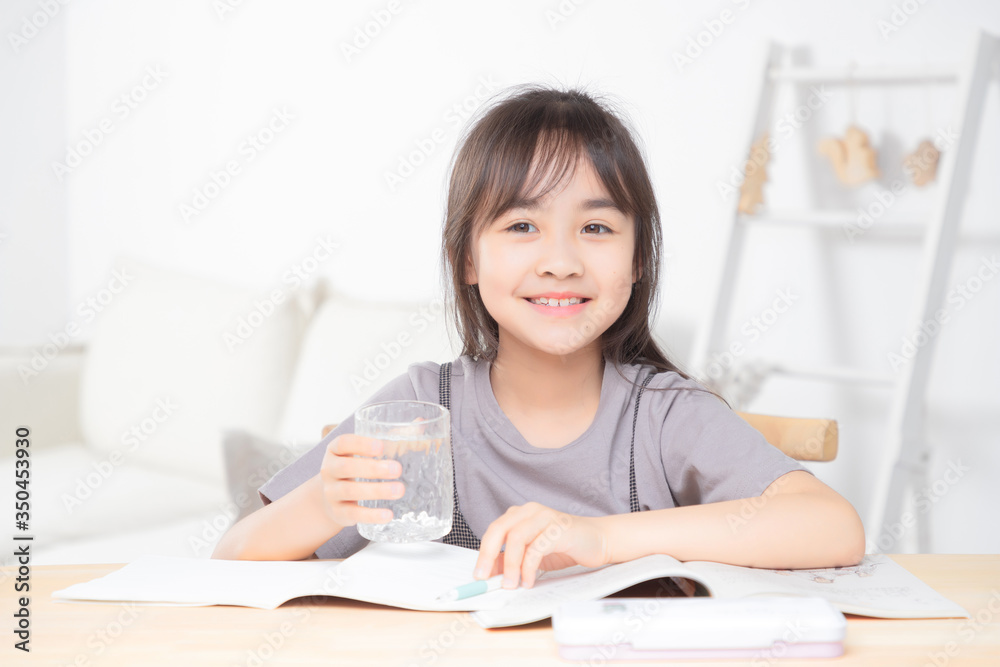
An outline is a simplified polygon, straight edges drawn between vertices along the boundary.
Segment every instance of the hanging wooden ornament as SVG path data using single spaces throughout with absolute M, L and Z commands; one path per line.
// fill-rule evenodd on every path
M 757 206 L 764 203 L 762 192 L 762 188 L 767 179 L 766 165 L 770 158 L 770 152 L 768 146 L 769 135 L 766 131 L 751 147 L 750 155 L 745 165 L 743 182 L 740 187 L 740 197 L 738 207 L 738 211 L 743 214 L 751 215 L 755 213 Z
M 839 180 L 846 185 L 855 186 L 880 177 L 880 172 L 877 166 L 877 152 L 872 148 L 867 134 L 859 127 L 852 125 L 847 128 L 843 139 L 827 138 L 820 141 L 818 145 L 818 152 L 828 157 Z
M 921 141 L 916 150 L 904 158 L 903 163 L 904 170 L 916 186 L 922 187 L 935 180 L 940 153 L 932 141 L 926 139 Z
M 941 154 L 931 139 L 925 139 L 918 144 L 916 151 L 904 157 L 903 164 L 904 170 L 912 181 L 918 187 L 922 187 L 935 180 L 939 160 Z M 926 115 L 926 123 L 929 133 L 933 133 L 934 129 L 932 102 L 929 80 L 924 84 L 924 103 Z

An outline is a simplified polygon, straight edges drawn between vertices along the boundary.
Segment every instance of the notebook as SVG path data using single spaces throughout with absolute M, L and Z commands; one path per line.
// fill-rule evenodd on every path
M 883 618 L 969 617 L 965 609 L 940 595 L 886 555 L 868 555 L 858 566 L 812 570 L 767 570 L 700 561 L 681 562 L 662 553 L 598 568 L 573 567 L 542 573 L 532 588 L 502 589 L 461 600 L 445 602 L 435 599 L 443 592 L 470 581 L 479 552 L 438 542 L 399 544 L 372 542 L 344 561 L 326 560 L 288 561 L 243 561 L 146 555 L 105 576 L 53 592 L 56 601 L 80 603 L 122 603 L 179 606 L 235 605 L 272 610 L 292 598 L 311 596 L 341 597 L 407 609 L 429 611 L 471 611 L 474 621 L 487 628 L 521 625 L 550 617 L 561 603 L 577 600 L 596 600 L 645 582 L 657 589 L 649 595 L 660 597 L 680 588 L 690 595 L 698 591 L 722 598 L 740 598 L 758 595 L 796 595 L 825 597 L 843 612 Z

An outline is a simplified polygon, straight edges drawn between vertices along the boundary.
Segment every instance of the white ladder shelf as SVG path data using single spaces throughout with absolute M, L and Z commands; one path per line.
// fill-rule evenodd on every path
M 958 141 L 942 152 L 937 174 L 938 194 L 928 221 L 892 225 L 877 232 L 901 237 L 923 235 L 921 260 L 908 331 L 916 331 L 921 324 L 932 319 L 942 304 L 966 194 L 972 159 L 988 83 L 1000 69 L 1000 38 L 981 31 L 973 42 L 965 65 L 959 70 L 938 67 L 812 68 L 791 66 L 784 62 L 788 53 L 774 44 L 769 47 L 758 90 L 755 117 L 747 143 L 748 149 L 770 126 L 777 85 L 843 84 L 871 85 L 953 83 L 957 85 L 957 109 L 954 128 Z M 897 373 L 876 373 L 847 368 L 795 368 L 769 359 L 761 365 L 763 375 L 774 372 L 796 377 L 886 387 L 892 391 L 883 459 L 878 462 L 872 508 L 865 525 L 870 550 L 906 552 L 913 549 L 925 553 L 930 551 L 930 523 L 926 512 L 915 512 L 904 535 L 917 538 L 898 542 L 894 531 L 885 531 L 887 526 L 902 525 L 905 504 L 926 482 L 930 449 L 925 437 L 922 410 L 936 337 L 931 336 Z M 759 225 L 772 225 L 820 228 L 854 223 L 856 212 L 806 210 L 745 215 L 738 211 L 738 201 L 734 201 L 725 231 L 725 252 L 716 289 L 716 299 L 708 324 L 695 343 L 693 367 L 705 376 L 713 355 L 725 351 L 729 342 L 725 339 L 742 252 L 748 228 Z

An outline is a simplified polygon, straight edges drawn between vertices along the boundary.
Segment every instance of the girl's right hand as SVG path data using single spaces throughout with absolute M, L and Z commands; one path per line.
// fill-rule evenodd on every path
M 362 507 L 358 504 L 357 500 L 397 499 L 402 497 L 405 490 L 402 483 L 397 481 L 377 482 L 355 481 L 355 478 L 395 480 L 402 474 L 401 464 L 396 460 L 374 458 L 382 455 L 383 443 L 375 439 L 354 434 L 341 434 L 327 445 L 320 471 L 323 490 L 325 512 L 336 524 L 345 527 L 361 523 L 386 523 L 393 519 L 392 510 Z

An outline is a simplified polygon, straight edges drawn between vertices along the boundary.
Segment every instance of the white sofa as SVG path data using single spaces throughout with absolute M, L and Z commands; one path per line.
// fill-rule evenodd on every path
M 9 349 L 0 352 L 1 431 L 11 444 L 18 425 L 31 428 L 30 531 L 34 535 L 33 564 L 128 562 L 145 553 L 208 558 L 221 535 L 237 520 L 260 505 L 256 490 L 269 476 L 319 441 L 322 425 L 342 420 L 379 388 L 418 360 L 448 361 L 459 355 L 457 334 L 447 335 L 443 303 L 377 303 L 347 298 L 322 283 L 307 288 L 254 290 L 123 259 L 115 265 L 129 280 L 94 321 L 85 346 Z M 14 479 L 13 446 L 0 455 L 0 478 Z

